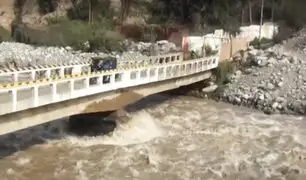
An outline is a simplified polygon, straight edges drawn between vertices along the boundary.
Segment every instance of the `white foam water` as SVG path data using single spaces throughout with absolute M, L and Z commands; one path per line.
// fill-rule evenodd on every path
M 30 174 L 23 179 L 28 180 L 39 177 L 39 172 L 43 172 L 44 179 L 116 180 L 123 179 L 142 179 L 195 180 L 199 179 L 226 180 L 248 180 L 255 179 L 270 180 L 291 179 L 302 180 L 306 179 L 306 148 L 305 144 L 306 134 L 306 117 L 283 116 L 279 115 L 271 116 L 241 108 L 192 98 L 181 97 L 177 99 L 168 101 L 153 107 L 130 114 L 130 119 L 126 122 L 120 122 L 112 134 L 108 136 L 86 137 L 81 137 L 66 135 L 62 128 L 63 124 L 53 125 L 46 129 L 36 131 L 62 138 L 57 140 L 50 140 L 46 143 L 25 150 L 0 161 L 0 167 L 4 172 L 0 174 L 5 179 L 18 179 L 24 173 Z M 56 133 L 50 131 L 50 129 L 58 129 Z
M 21 158 L 16 161 L 16 164 L 20 166 L 24 166 L 30 163 L 31 160 L 28 158 L 22 158 L 24 157 Z
M 75 136 L 68 136 L 65 141 L 74 145 L 83 146 L 90 146 L 102 144 L 107 145 L 115 145 L 122 146 L 142 143 L 147 142 L 157 137 L 162 137 L 163 131 L 158 125 L 155 118 L 150 115 L 147 111 L 143 110 L 129 115 L 130 119 L 125 122 L 118 121 L 117 126 L 113 132 L 109 135 L 94 137 L 82 137 L 82 138 Z

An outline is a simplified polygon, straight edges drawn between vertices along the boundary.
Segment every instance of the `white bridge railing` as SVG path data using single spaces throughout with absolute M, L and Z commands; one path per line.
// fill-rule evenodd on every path
M 33 81 L 45 78 L 50 78 L 58 76 L 63 77 L 67 75 L 80 74 L 78 73 L 90 72 L 90 61 L 83 63 L 77 63 L 65 64 L 53 65 L 37 66 L 21 68 L 8 68 L 0 70 L 0 83 L 7 83 L 11 82 L 13 83 L 25 81 L 29 81 L 29 80 Z M 144 57 L 136 60 L 122 60 L 118 62 L 118 68 L 127 67 L 138 65 L 168 64 L 174 62 L 181 61 L 182 59 L 181 53 L 176 53 L 167 55 L 157 56 Z
M 68 74 L 77 74 L 83 72 L 88 72 L 90 69 L 90 64 L 88 63 L 73 63 L 71 64 L 52 65 L 44 66 L 31 67 L 23 68 L 9 68 L 0 70 L 0 78 L 4 79 L 5 78 L 7 83 L 8 82 L 12 82 L 14 83 L 22 81 L 27 81 L 31 80 L 33 81 L 42 78 L 50 78 L 55 76 L 59 76 L 63 77 Z
M 219 56 L 209 57 L 186 61 L 182 61 L 182 56 L 172 55 L 165 57 L 158 57 L 159 64 L 145 65 L 127 68 L 123 68 L 110 71 L 96 72 L 89 72 L 78 74 L 74 74 L 59 76 L 52 78 L 47 78 L 34 81 L 22 82 L 3 85 L 0 88 L 0 100 L 1 106 L 0 111 L 0 115 L 16 112 L 49 104 L 91 95 L 118 89 L 156 82 L 189 75 L 210 70 L 218 66 Z M 161 62 L 162 58 L 165 62 Z

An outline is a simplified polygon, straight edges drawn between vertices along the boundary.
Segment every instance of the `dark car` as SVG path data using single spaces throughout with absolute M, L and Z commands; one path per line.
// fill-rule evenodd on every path
M 91 72 L 103 71 L 108 70 L 112 70 L 117 68 L 117 60 L 116 58 L 111 56 L 106 56 L 108 57 L 93 57 L 91 63 Z M 103 76 L 103 83 L 108 83 L 110 80 L 110 76 Z M 92 79 L 90 83 L 92 84 L 96 84 L 97 79 Z
M 108 70 L 116 69 L 117 67 L 117 60 L 116 58 L 111 56 L 106 56 L 108 57 L 93 57 L 92 59 L 91 66 L 91 70 L 92 72 Z

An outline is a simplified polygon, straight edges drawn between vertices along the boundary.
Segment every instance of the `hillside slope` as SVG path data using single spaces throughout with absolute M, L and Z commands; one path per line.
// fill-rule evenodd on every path
M 46 25 L 47 21 L 45 20 L 49 17 L 60 16 L 64 16 L 67 14 L 67 10 L 73 7 L 72 0 L 53 0 L 53 4 L 56 4 L 51 12 L 43 13 L 41 11 L 39 4 L 38 5 L 39 0 L 26 0 L 23 8 L 22 15 L 22 21 L 27 24 L 33 27 L 37 26 Z M 15 19 L 14 8 L 14 0 L 0 0 L 0 26 L 1 26 L 10 31 L 11 23 Z M 143 5 L 142 1 L 147 3 L 152 1 L 150 0 L 140 0 L 131 6 L 130 17 L 125 20 L 131 23 L 138 22 L 144 22 L 145 15 L 146 13 L 141 12 L 146 8 L 142 7 L 138 7 Z M 110 4 L 116 15 L 118 15 L 120 11 L 120 0 L 110 0 Z M 49 11 L 51 10 L 46 10 Z
M 0 26 L 4 27 L 5 29 L 10 30 L 10 26 L 12 21 L 13 21 L 15 17 L 14 12 L 14 4 L 13 0 L 1 0 L 0 3 Z

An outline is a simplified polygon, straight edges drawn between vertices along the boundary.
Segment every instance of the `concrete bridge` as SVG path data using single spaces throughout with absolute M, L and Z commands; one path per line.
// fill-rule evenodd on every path
M 90 72 L 89 63 L 77 64 L 64 64 L 56 66 L 35 67 L 20 69 L 9 69 L 0 71 L 0 77 L 1 81 L 0 88 L 0 135 L 8 133 L 76 114 L 115 110 L 149 95 L 191 84 L 209 78 L 211 74 L 211 70 L 218 67 L 219 55 L 196 59 L 183 61 L 183 57 L 181 53 L 158 56 L 152 56 L 142 60 L 138 60 L 134 62 L 126 62 L 125 65 L 120 65 L 118 69 L 110 71 Z

